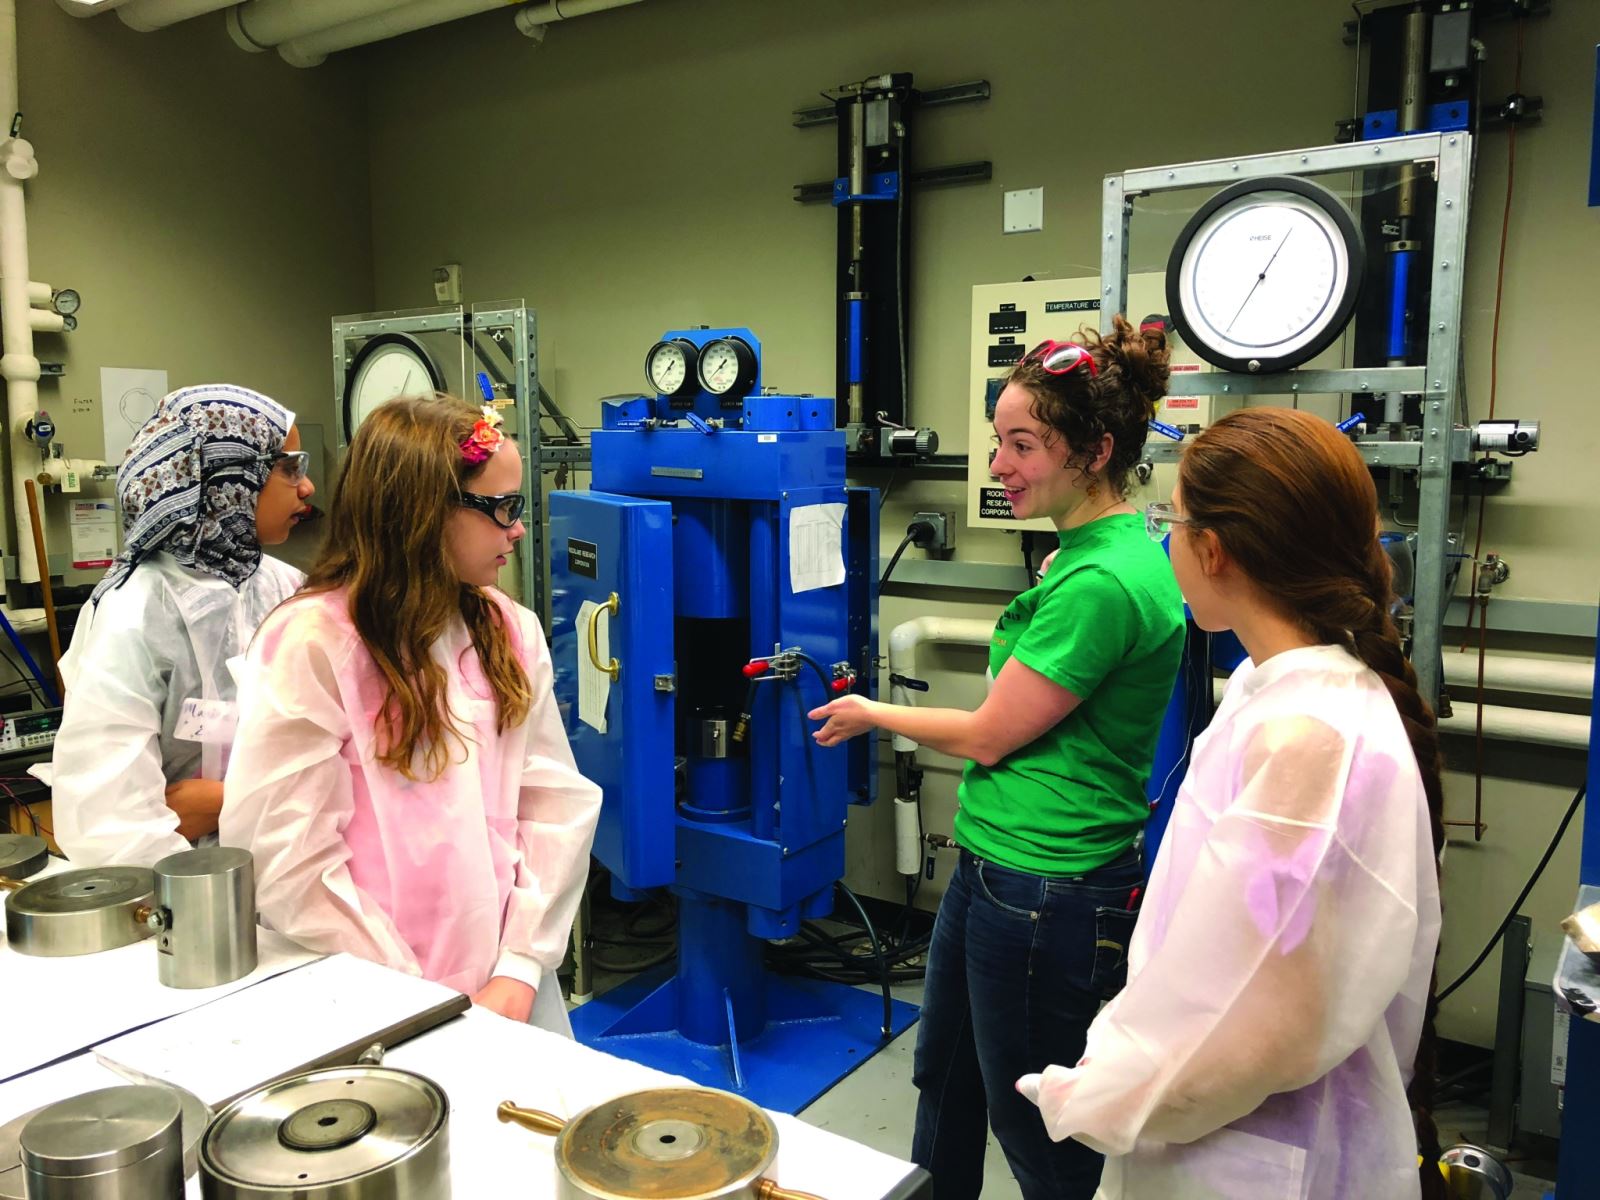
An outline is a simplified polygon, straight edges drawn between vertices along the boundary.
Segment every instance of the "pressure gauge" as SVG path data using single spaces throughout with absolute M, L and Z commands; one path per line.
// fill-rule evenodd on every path
M 697 371 L 698 347 L 683 338 L 657 342 L 646 355 L 646 373 L 650 384 L 658 394 L 674 398 L 692 394 L 699 386 Z
M 701 349 L 698 366 L 698 376 L 701 388 L 725 401 L 735 401 L 743 397 L 753 385 L 756 375 L 756 360 L 752 348 L 741 338 L 730 336 L 709 342 Z
M 413 337 L 393 332 L 369 339 L 356 355 L 349 368 L 344 403 L 345 438 L 351 437 L 364 419 L 380 404 L 400 396 L 427 396 L 444 389 L 443 375 L 424 346 Z
M 1339 336 L 1352 315 L 1364 270 L 1364 246 L 1359 228 L 1340 198 L 1319 185 L 1297 177 L 1269 177 L 1237 183 L 1217 193 L 1194 214 L 1172 248 L 1166 279 L 1168 302 L 1180 336 L 1203 358 L 1226 371 L 1260 373 L 1289 370 L 1315 357 Z
M 81 306 L 81 299 L 78 293 L 73 289 L 68 288 L 58 290 L 53 293 L 51 299 L 51 305 L 54 311 L 63 316 L 71 316 L 77 313 Z

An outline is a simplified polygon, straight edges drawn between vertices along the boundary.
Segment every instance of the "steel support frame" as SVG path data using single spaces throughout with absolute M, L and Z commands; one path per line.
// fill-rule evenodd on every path
M 1421 695 L 1435 704 L 1442 685 L 1441 654 L 1453 459 L 1471 450 L 1455 435 L 1464 257 L 1467 230 L 1471 145 L 1470 134 L 1446 132 L 1145 168 L 1105 176 L 1103 190 L 1101 327 L 1109 332 L 1113 315 L 1126 313 L 1132 203 L 1140 197 L 1199 186 L 1222 186 L 1242 180 L 1277 175 L 1305 176 L 1422 164 L 1434 172 L 1437 184 L 1425 363 L 1420 367 L 1380 367 L 1284 372 L 1266 376 L 1234 373 L 1202 373 L 1184 387 L 1215 394 L 1354 393 L 1390 390 L 1414 391 L 1422 396 L 1422 439 L 1414 452 L 1419 491 L 1413 659 Z M 1370 463 L 1390 453 L 1375 443 L 1357 443 Z

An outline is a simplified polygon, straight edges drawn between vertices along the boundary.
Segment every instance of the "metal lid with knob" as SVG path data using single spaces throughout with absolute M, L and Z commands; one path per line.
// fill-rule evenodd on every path
M 116 948 L 149 937 L 153 931 L 145 924 L 145 911 L 154 899 L 155 877 L 150 868 L 114 866 L 67 871 L 32 881 L 6 898 L 6 931 L 11 947 L 21 953 L 47 957 L 75 956 Z
M 208 1200 L 358 1200 L 365 1197 L 447 1200 L 450 1195 L 448 1155 L 448 1102 L 443 1090 L 425 1077 L 379 1065 L 316 1069 L 281 1080 L 240 1098 L 217 1115 L 201 1143 L 200 1168 L 204 1193 Z
M 181 1200 L 184 1186 L 181 1100 L 174 1090 L 161 1086 L 121 1086 L 89 1092 L 45 1107 L 22 1127 L 18 1140 L 26 1195 L 32 1200 L 105 1200 L 136 1196 L 153 1200 Z
M 555 1137 L 561 1200 L 817 1200 L 812 1194 L 784 1189 L 763 1174 L 774 1169 L 779 1145 L 776 1126 L 764 1109 L 732 1093 L 696 1088 L 659 1088 L 625 1095 L 589 1108 L 567 1122 L 552 1114 L 504 1103 L 496 1110 L 500 1120 Z

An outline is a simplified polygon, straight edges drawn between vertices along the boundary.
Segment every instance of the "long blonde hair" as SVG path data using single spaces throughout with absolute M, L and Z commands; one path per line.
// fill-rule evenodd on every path
M 378 760 L 410 779 L 436 780 L 451 762 L 451 741 L 465 749 L 464 738 L 447 703 L 447 672 L 428 652 L 458 615 L 465 624 L 495 698 L 499 732 L 525 720 L 533 700 L 529 679 L 518 657 L 500 605 L 481 587 L 460 582 L 443 545 L 446 523 L 465 487 L 484 467 L 464 460 L 459 446 L 472 432 L 479 412 L 462 401 L 443 395 L 430 398 L 399 398 L 376 408 L 364 421 L 350 444 L 333 497 L 327 540 L 301 594 L 348 589 L 348 611 L 357 632 L 385 680 L 387 691 L 377 724 Z

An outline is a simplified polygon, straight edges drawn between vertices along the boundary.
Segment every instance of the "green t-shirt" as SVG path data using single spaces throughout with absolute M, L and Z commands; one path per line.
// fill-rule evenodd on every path
M 1049 877 L 1076 876 L 1112 861 L 1128 849 L 1148 817 L 1146 789 L 1160 729 L 1180 664 L 1184 640 L 1183 603 L 1164 550 L 1146 535 L 1142 516 L 1121 514 L 1060 533 L 1060 548 L 1043 581 L 1017 597 L 1001 615 L 991 641 L 989 668 L 995 678 L 1012 657 L 1079 697 L 1081 703 L 1056 726 L 988 768 L 970 761 L 964 773 L 954 825 L 955 840 L 975 854 L 1005 867 Z

